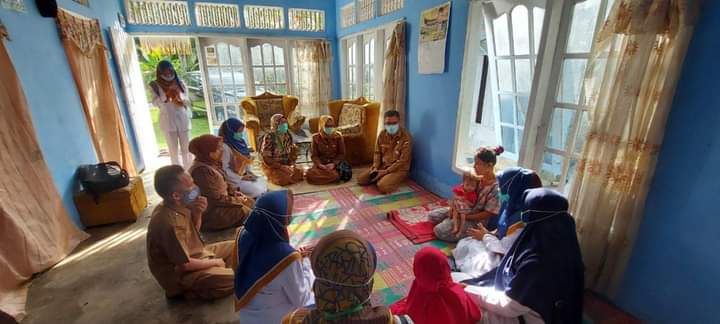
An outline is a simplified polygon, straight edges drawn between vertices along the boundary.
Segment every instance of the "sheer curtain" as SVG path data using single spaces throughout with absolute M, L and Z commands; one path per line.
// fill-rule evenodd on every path
M 2 152 L 0 156 L 0 234 L 0 307 L 3 311 L 19 320 L 24 318 L 28 284 L 33 274 L 47 269 L 62 259 L 82 241 L 87 238 L 86 234 L 76 228 L 71 222 L 57 190 L 52 181 L 49 170 L 42 155 L 28 110 L 28 106 L 22 88 L 3 41 L 5 34 L 3 29 L 0 25 L 0 117 L 0 145 Z
M 299 104 L 300 114 L 310 117 L 316 117 L 327 112 L 327 106 L 328 102 L 331 98 L 331 90 L 332 84 L 330 72 L 332 57 L 331 49 L 328 41 L 296 41 L 294 49 L 295 50 L 296 80 L 296 94 L 299 98 Z
M 79 93 L 98 159 L 103 162 L 116 161 L 131 174 L 135 174 L 135 168 L 120 114 L 117 98 L 113 85 L 99 23 L 97 20 L 81 17 L 67 11 L 59 9 L 57 19 L 63 44 L 74 79 Z
M 405 121 L 406 97 L 406 77 L 407 65 L 405 21 L 399 23 L 395 26 L 385 57 L 384 67 L 383 92 L 383 99 L 382 110 L 380 114 L 381 118 L 386 110 L 396 110 L 400 112 L 401 116 L 401 121 Z
M 642 217 L 645 201 L 654 172 L 656 162 L 677 81 L 699 8 L 699 0 L 618 0 L 601 30 L 591 55 L 584 82 L 584 88 L 591 114 L 591 128 L 570 194 L 586 268 L 587 286 L 602 293 L 614 295 L 623 273 Z

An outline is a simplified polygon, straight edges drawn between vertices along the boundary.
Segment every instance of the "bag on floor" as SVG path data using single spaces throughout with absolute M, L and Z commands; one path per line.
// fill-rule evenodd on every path
M 121 167 L 117 162 L 111 161 L 111 162 L 88 165 L 83 165 L 79 167 L 78 172 L 79 180 L 84 190 L 93 196 L 97 202 L 100 194 L 109 192 L 119 188 L 126 187 L 129 183 L 129 176 L 127 171 L 121 168 Z
M 352 169 L 349 163 L 345 161 L 340 161 L 336 166 L 336 170 L 338 173 L 342 182 L 346 182 L 351 180 L 352 178 Z

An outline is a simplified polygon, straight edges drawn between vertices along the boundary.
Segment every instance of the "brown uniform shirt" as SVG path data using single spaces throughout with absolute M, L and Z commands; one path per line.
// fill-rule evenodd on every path
M 313 135 L 311 147 L 311 157 L 315 165 L 334 163 L 336 164 L 344 160 L 345 156 L 345 146 L 344 141 L 341 135 L 335 135 L 331 137 L 324 136 L 319 133 Z
M 196 185 L 200 188 L 202 196 L 206 197 L 208 201 L 208 207 L 206 212 L 211 212 L 215 207 L 242 206 L 252 207 L 254 203 L 252 199 L 243 195 L 235 188 L 228 186 L 223 173 L 217 168 L 201 162 L 195 161 L 190 170 L 191 175 Z
M 204 249 L 204 245 L 193 223 L 190 210 L 179 207 L 170 208 L 161 204 L 154 209 L 148 228 L 147 237 L 147 254 L 150 271 L 169 296 L 175 296 L 183 292 L 180 285 L 181 275 L 175 271 L 175 266 L 181 265 L 188 262 L 190 257 L 197 258 L 202 258 L 212 254 Z
M 407 172 L 410 170 L 412 154 L 412 139 L 409 133 L 404 127 L 401 127 L 395 135 L 388 134 L 386 130 L 383 130 L 378 137 L 377 144 L 375 148 L 373 167 L 378 170 L 386 170 L 391 173 L 399 171 L 403 171 Z

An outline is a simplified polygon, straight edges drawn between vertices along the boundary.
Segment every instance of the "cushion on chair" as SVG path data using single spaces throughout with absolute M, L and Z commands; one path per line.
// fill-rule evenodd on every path
M 349 135 L 353 134 L 362 133 L 362 125 L 364 125 L 365 119 L 365 109 L 364 105 L 358 105 L 349 103 L 345 103 L 343 106 L 339 117 L 337 130 L 345 135 Z
M 257 108 L 257 115 L 260 122 L 260 126 L 262 130 L 268 130 L 270 127 L 270 119 L 273 115 L 278 114 L 284 114 L 282 98 L 272 98 L 270 99 L 256 99 L 255 101 Z

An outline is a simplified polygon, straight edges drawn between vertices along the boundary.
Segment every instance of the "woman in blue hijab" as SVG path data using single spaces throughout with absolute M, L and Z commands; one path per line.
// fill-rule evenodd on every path
M 474 296 L 483 313 L 484 320 L 488 319 L 490 323 L 515 319 L 519 322 L 532 323 L 542 320 L 546 323 L 570 324 L 582 322 L 582 300 L 584 280 L 584 267 L 577 238 L 574 219 L 568 212 L 568 201 L 564 196 L 552 190 L 540 188 L 527 190 L 524 194 L 521 220 L 526 226 L 497 268 L 478 278 L 464 281 L 470 285 L 465 289 Z
M 250 150 L 243 136 L 245 126 L 243 122 L 236 118 L 230 118 L 222 123 L 218 132 L 218 136 L 222 137 L 224 142 L 222 160 L 222 167 L 227 176 L 227 182 L 248 197 L 255 198 L 267 191 L 267 185 L 266 180 L 255 175 L 251 170 L 252 159 Z
M 528 189 L 537 188 L 542 186 L 540 178 L 534 171 L 518 167 L 513 167 L 500 172 L 497 176 L 499 190 L 500 210 L 499 214 L 489 219 L 488 228 L 495 229 L 491 233 L 481 223 L 475 228 L 467 230 L 470 236 L 459 241 L 457 247 L 453 251 L 453 256 L 455 260 L 457 270 L 472 277 L 480 276 L 498 265 L 502 257 L 510 248 L 523 229 L 523 224 L 520 216 L 523 203 L 523 193 Z
M 314 304 L 312 289 L 314 278 L 307 256 L 307 251 L 298 251 L 290 245 L 287 227 L 290 223 L 293 204 L 293 199 L 290 190 L 268 192 L 259 197 L 238 238 L 238 265 L 235 277 L 236 310 L 239 310 L 240 323 L 280 323 L 284 315 L 294 309 Z

